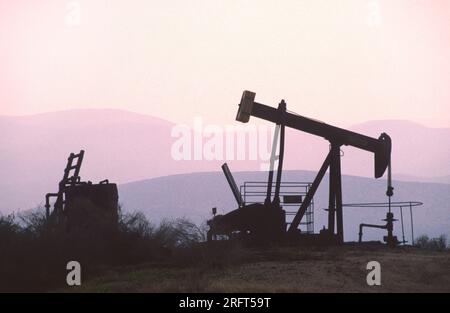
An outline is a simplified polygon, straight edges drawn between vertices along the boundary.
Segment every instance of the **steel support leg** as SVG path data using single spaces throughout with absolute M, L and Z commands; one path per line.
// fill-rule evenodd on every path
M 332 152 L 330 151 L 320 169 L 309 190 L 305 197 L 304 201 L 302 203 L 291 224 L 288 231 L 290 233 L 295 233 L 306 211 L 310 204 L 313 197 L 329 166 L 332 159 Z

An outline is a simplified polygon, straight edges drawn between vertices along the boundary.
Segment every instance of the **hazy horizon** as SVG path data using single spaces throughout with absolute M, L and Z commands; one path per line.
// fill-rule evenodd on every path
M 97 182 L 107 178 L 112 182 L 122 183 L 184 173 L 219 171 L 222 164 L 227 161 L 234 174 L 241 171 L 259 171 L 268 161 L 261 156 L 270 153 L 270 142 L 262 142 L 263 133 L 258 132 L 258 144 L 254 147 L 257 158 L 251 159 L 250 147 L 244 148 L 245 159 L 238 159 L 238 146 L 231 148 L 226 145 L 226 138 L 219 136 L 223 145 L 220 153 L 209 156 L 204 148 L 211 139 L 205 132 L 207 126 L 225 129 L 219 125 L 204 121 L 202 131 L 193 133 L 195 128 L 192 122 L 186 124 L 193 137 L 199 134 L 204 147 L 199 148 L 194 139 L 187 142 L 182 151 L 189 151 L 187 158 L 178 159 L 177 154 L 173 154 L 173 148 L 183 137 L 173 135 L 173 130 L 180 125 L 146 115 L 129 113 L 124 111 L 84 110 L 77 112 L 63 112 L 24 117 L 0 117 L 0 170 L 7 178 L 0 183 L 0 208 L 30 207 L 42 199 L 46 192 L 55 190 L 60 179 L 69 153 L 84 149 L 86 153 L 81 174 L 83 179 Z M 450 183 L 450 170 L 448 166 L 450 129 L 429 128 L 409 121 L 373 121 L 354 125 L 350 130 L 376 137 L 382 132 L 388 132 L 393 140 L 393 171 L 395 180 Z M 286 150 L 284 166 L 285 170 L 318 170 L 329 148 L 328 142 L 316 136 L 288 129 L 286 133 Z M 373 178 L 373 154 L 350 147 L 342 147 L 342 174 Z M 263 126 L 271 137 L 270 122 Z M 232 119 L 226 126 L 241 125 Z M 200 151 L 200 160 L 196 160 L 193 151 Z M 252 122 L 245 126 L 255 126 Z
M 83 108 L 79 108 L 73 107 L 75 108 L 59 109 L 61 110 L 38 112 L 40 113 L 19 114 L 15 114 L 11 115 L 7 114 L 0 114 L 0 117 L 9 118 L 21 118 L 41 116 L 54 114 L 63 113 L 90 111 L 103 111 L 122 112 L 125 114 L 134 114 L 140 116 L 162 120 L 171 123 L 175 125 L 177 123 L 175 121 L 155 116 L 149 113 L 145 113 L 128 110 L 124 108 L 103 108 L 97 107 Z M 380 122 L 396 122 L 403 123 L 405 122 L 410 123 L 417 124 L 424 127 L 431 128 L 450 128 L 450 124 L 447 126 L 444 122 L 441 126 L 438 122 L 438 125 L 431 123 L 427 123 L 427 121 L 418 120 L 400 119 L 374 119 L 372 120 L 366 120 L 348 124 L 338 125 L 336 126 L 344 127 L 348 127 L 357 126 L 362 124 Z M 236 122 L 233 120 L 223 125 L 227 125 L 233 124 Z M 328 124 L 333 125 L 333 121 L 322 121 Z M 183 124 L 190 124 L 188 122 Z
M 48 0 L 33 2 L 19 0 L 0 4 L 0 115 L 24 115 L 71 109 L 94 108 L 122 109 L 153 116 L 178 123 L 190 123 L 194 116 L 202 116 L 207 123 L 224 124 L 234 121 L 236 106 L 244 89 L 255 91 L 257 101 L 275 106 L 283 97 L 292 111 L 336 125 L 351 125 L 370 120 L 403 119 L 415 121 L 434 127 L 450 127 L 450 61 L 450 40 L 450 3 L 446 1 L 396 1 L 376 0 L 336 2 L 314 1 L 284 1 L 283 5 L 270 1 L 144 1 L 137 1 L 130 5 L 119 1 L 93 0 L 64 1 Z

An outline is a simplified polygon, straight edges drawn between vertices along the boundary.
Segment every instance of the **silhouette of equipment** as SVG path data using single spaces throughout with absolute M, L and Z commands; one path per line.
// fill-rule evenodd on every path
M 388 245 L 393 246 L 400 243 L 405 245 L 407 242 L 405 238 L 404 213 L 403 212 L 404 209 L 409 209 L 410 223 L 409 227 L 411 236 L 411 244 L 414 245 L 414 232 L 413 211 L 413 207 L 423 206 L 422 202 L 415 201 L 393 202 L 388 202 L 384 203 L 357 203 L 345 204 L 342 206 L 349 208 L 391 208 L 386 214 L 386 218 L 382 220 L 387 222 L 385 225 L 381 225 L 367 224 L 363 223 L 359 225 L 359 242 L 362 243 L 363 232 L 363 228 L 374 228 L 383 229 L 388 231 L 388 235 L 384 237 L 384 240 Z M 393 222 L 398 221 L 394 217 L 390 212 L 393 208 L 398 208 L 400 215 L 402 237 L 402 241 L 399 242 L 395 236 L 393 236 Z
M 387 230 L 388 234 L 388 235 L 384 237 L 384 241 L 386 242 L 388 246 L 395 246 L 399 243 L 396 236 L 393 236 L 393 221 L 397 221 L 394 217 L 393 213 L 389 212 L 388 212 L 384 221 L 386 221 L 386 225 L 382 225 L 366 224 L 364 223 L 360 224 L 359 229 L 359 240 L 360 244 L 362 242 L 363 230 L 364 227 L 375 228 L 383 229 Z
M 281 101 L 277 109 L 255 101 L 255 93 L 244 90 L 235 120 L 245 123 L 249 122 L 251 116 L 259 118 L 276 124 L 265 202 L 248 204 L 242 202 L 242 197 L 239 193 L 227 165 L 223 166 L 227 180 L 238 204 L 238 208 L 224 215 L 217 215 L 208 221 L 209 229 L 208 240 L 217 239 L 220 235 L 244 237 L 256 242 L 264 243 L 283 240 L 293 241 L 307 241 L 331 244 L 340 244 L 344 242 L 341 165 L 341 146 L 350 146 L 373 153 L 374 157 L 374 178 L 381 178 L 390 164 L 391 148 L 391 139 L 386 133 L 382 133 L 377 139 L 337 127 L 287 111 L 285 100 Z M 284 155 L 285 127 L 287 127 L 326 139 L 330 145 L 330 150 L 289 226 L 286 222 L 286 213 L 280 204 L 280 188 Z M 327 170 L 329 170 L 329 187 L 328 228 L 324 228 L 319 234 L 302 234 L 299 227 Z M 387 225 L 382 227 L 388 230 L 388 235 L 386 239 L 388 243 L 396 242 L 396 238 L 392 235 L 393 223 L 393 213 L 389 211 L 386 219 Z M 272 190 L 275 160 L 279 160 L 274 193 L 272 198 Z M 393 194 L 389 169 L 388 189 L 387 194 L 390 198 Z M 278 137 L 279 141 L 278 157 L 275 155 Z M 365 225 L 361 227 L 373 227 L 370 225 Z
M 386 213 L 386 217 L 383 221 L 387 223 L 384 225 L 378 225 L 361 223 L 359 227 L 359 242 L 362 243 L 363 229 L 365 227 L 370 228 L 374 228 L 383 229 L 387 230 L 388 235 L 383 237 L 383 238 L 387 245 L 392 247 L 397 245 L 400 243 L 397 238 L 397 237 L 393 235 L 394 221 L 398 221 L 394 217 L 391 206 L 392 205 L 391 198 L 393 195 L 392 177 L 390 157 L 389 156 L 388 165 L 388 171 L 387 188 L 386 195 L 388 198 L 388 212 Z
M 96 230 L 100 231 L 105 229 L 112 230 L 117 228 L 118 224 L 118 194 L 117 185 L 111 183 L 107 180 L 103 180 L 97 184 L 90 182 L 83 182 L 79 175 L 85 152 L 82 149 L 78 154 L 70 153 L 63 177 L 59 184 L 58 192 L 46 194 L 46 204 L 45 202 L 47 224 L 50 226 L 60 226 L 69 231 L 79 228 Z M 52 211 L 51 198 L 56 198 L 54 202 Z

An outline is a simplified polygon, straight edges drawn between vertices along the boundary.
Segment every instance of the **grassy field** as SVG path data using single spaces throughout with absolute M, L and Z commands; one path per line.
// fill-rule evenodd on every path
M 256 249 L 250 249 L 234 245 L 225 247 L 203 248 L 198 250 L 192 262 L 155 263 L 129 267 L 110 268 L 101 275 L 84 282 L 82 286 L 68 288 L 62 291 L 77 292 L 450 292 L 450 251 L 433 251 L 409 247 L 401 247 L 392 249 L 379 245 L 333 247 L 329 248 L 321 247 L 291 247 Z M 381 286 L 368 286 L 366 282 L 366 266 L 369 261 L 378 261 L 381 265 Z M 184 259 L 189 258 L 189 254 L 184 256 L 176 256 L 173 258 Z

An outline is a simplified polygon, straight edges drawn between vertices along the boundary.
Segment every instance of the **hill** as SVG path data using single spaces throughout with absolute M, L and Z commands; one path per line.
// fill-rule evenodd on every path
M 174 123 L 146 115 L 120 110 L 100 109 L 53 112 L 29 116 L 0 116 L 0 171 L 3 175 L 0 185 L 0 211 L 5 213 L 20 209 L 24 210 L 35 207 L 42 202 L 45 194 L 56 189 L 61 178 L 68 154 L 82 149 L 86 150 L 86 157 L 81 172 L 82 178 L 96 182 L 108 178 L 111 182 L 123 183 L 164 176 L 186 173 L 215 171 L 219 170 L 223 160 L 174 160 L 170 150 L 177 138 L 172 135 Z M 432 178 L 450 175 L 449 161 L 450 157 L 450 129 L 430 128 L 406 121 L 373 121 L 350 127 L 352 129 L 368 135 L 377 136 L 384 131 L 390 133 L 394 143 L 393 166 L 394 173 L 413 175 L 413 180 L 426 181 L 446 182 L 445 177 L 440 180 Z M 326 140 L 288 129 L 286 139 L 285 169 L 318 170 L 329 148 Z M 373 177 L 373 158 L 371 154 L 348 147 L 343 147 L 342 169 L 345 174 Z M 265 160 L 239 160 L 235 158 L 228 162 L 234 171 L 259 171 Z M 266 140 L 262 147 L 266 154 L 270 151 L 270 140 Z M 205 134 L 201 134 L 203 143 L 209 141 Z M 231 120 L 230 125 L 239 124 Z M 203 121 L 204 127 L 208 125 L 207 121 Z
M 211 208 L 216 207 L 220 215 L 236 208 L 236 203 L 222 172 L 202 173 L 182 174 L 129 183 L 119 186 L 120 201 L 125 210 L 136 210 L 145 212 L 151 221 L 157 222 L 164 218 L 186 217 L 200 223 L 211 217 Z M 414 237 L 423 234 L 435 236 L 446 233 L 450 239 L 450 185 L 446 184 L 425 183 L 394 181 L 395 193 L 392 201 L 422 201 L 424 205 L 413 210 L 414 216 Z M 385 194 L 386 186 L 386 181 L 368 178 L 343 175 L 343 203 L 380 202 L 387 201 Z M 384 209 L 344 208 L 345 240 L 357 240 L 358 226 L 361 222 L 381 224 L 386 213 Z M 328 179 L 326 176 L 316 194 L 315 200 L 315 229 L 317 233 L 326 223 L 326 212 L 322 209 L 327 207 L 328 199 Z M 246 181 L 267 181 L 267 174 L 263 172 L 234 172 L 234 176 L 238 185 L 242 185 Z M 316 172 L 306 171 L 283 171 L 283 181 L 312 181 Z M 381 230 L 367 230 L 364 238 L 380 240 L 384 234 Z M 410 235 L 409 210 L 404 209 L 405 220 L 406 240 L 411 241 Z M 397 236 L 401 237 L 400 223 L 396 223 L 395 229 Z M 399 210 L 394 209 L 395 217 L 399 218 Z

